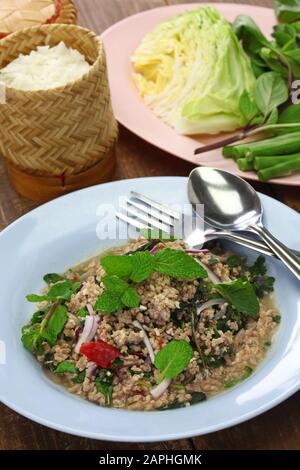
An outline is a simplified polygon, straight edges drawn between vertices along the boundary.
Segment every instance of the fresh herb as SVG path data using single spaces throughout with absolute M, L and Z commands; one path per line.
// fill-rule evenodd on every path
M 255 290 L 252 284 L 248 281 L 242 279 L 238 279 L 229 283 L 219 284 L 215 284 L 214 287 L 217 291 L 221 293 L 226 300 L 240 312 L 248 316 L 257 316 L 259 312 L 259 303 L 256 296 Z
M 132 272 L 132 263 L 131 256 L 121 255 L 122 256 L 113 255 L 104 256 L 101 260 L 101 264 L 105 270 L 107 274 L 111 275 L 115 275 L 121 278 L 129 278 Z
M 105 406 L 110 406 L 113 390 L 113 386 L 112 384 L 113 380 L 113 376 L 111 372 L 107 370 L 103 369 L 102 368 L 99 372 L 98 376 L 95 380 L 96 387 L 97 391 L 103 395 L 105 399 Z
M 81 318 L 85 318 L 88 314 L 88 312 L 86 308 L 84 307 L 83 307 L 79 309 L 77 313 L 77 316 Z
M 139 303 L 139 298 L 136 289 L 128 284 L 127 282 L 115 275 L 107 275 L 102 280 L 107 290 L 102 293 L 97 300 L 94 307 L 96 311 L 99 311 L 105 313 L 113 313 L 126 307 L 133 308 L 138 307 Z
M 259 256 L 253 265 L 248 268 L 251 277 L 251 281 L 253 284 L 257 295 L 260 299 L 267 293 L 273 292 L 274 286 L 275 278 L 266 275 L 267 271 L 265 264 L 265 259 L 263 256 Z
M 277 315 L 273 317 L 273 322 L 276 322 L 274 323 L 279 324 L 281 321 L 281 316 L 279 315 Z
M 45 330 L 41 332 L 42 337 L 47 340 L 50 345 L 54 346 L 57 340 L 58 336 L 63 330 L 64 326 L 67 321 L 68 317 L 67 312 L 67 308 L 62 305 L 57 305 L 54 311 L 50 317 L 47 323 Z
M 261 254 L 256 260 L 253 266 L 249 267 L 249 270 L 250 274 L 254 277 L 266 274 L 267 270 L 266 266 L 265 265 L 265 259 Z
M 46 314 L 49 310 L 51 306 L 49 303 L 48 305 L 40 309 L 35 312 L 34 313 L 31 319 L 31 324 L 41 323 L 44 318 Z
M 203 278 L 207 277 L 207 273 L 205 269 L 195 261 L 193 257 L 182 251 L 168 248 L 159 251 L 154 255 L 155 271 L 163 273 L 175 278 L 194 279 Z
M 22 329 L 22 333 L 21 340 L 23 344 L 23 345 L 28 351 L 32 353 L 36 352 L 39 355 L 43 354 L 44 350 L 43 351 L 42 345 L 43 339 L 40 333 L 40 326 L 39 324 L 35 324 L 31 326 L 24 326 Z
M 275 12 L 277 17 L 280 22 L 286 23 L 290 23 L 299 19 L 300 19 L 300 1 L 298 0 L 275 0 Z
M 76 367 L 75 364 L 72 363 L 68 361 L 64 361 L 60 363 L 59 364 L 54 371 L 54 372 L 59 374 L 68 373 L 72 373 L 74 374 L 78 372 Z
M 47 295 L 42 295 L 30 294 L 26 296 L 27 300 L 31 302 L 53 301 L 60 300 L 66 301 L 70 301 L 72 294 L 77 292 L 80 286 L 80 282 L 76 282 L 74 283 L 70 280 L 66 280 L 64 281 L 60 281 L 52 285 Z
M 190 404 L 193 405 L 201 402 L 206 400 L 206 394 L 202 392 L 187 392 L 190 393 L 192 397 L 190 401 Z
M 147 251 L 137 253 L 131 257 L 132 267 L 132 272 L 129 278 L 134 282 L 141 282 L 148 278 L 154 269 L 154 256 Z
M 174 378 L 184 370 L 188 365 L 190 361 L 193 357 L 193 349 L 189 343 L 184 340 L 172 340 L 167 344 L 156 354 L 154 363 L 155 367 L 160 370 L 160 381 L 166 378 Z
M 61 275 L 54 273 L 49 273 L 44 276 L 43 279 L 47 284 L 54 284 L 60 281 L 64 280 L 64 279 Z
M 112 363 L 112 366 L 116 368 L 120 367 L 124 364 L 123 363 L 122 359 L 118 357 L 119 358 L 115 358 Z
M 233 379 L 225 380 L 224 384 L 224 388 L 231 388 L 250 377 L 250 376 L 253 372 L 253 370 L 251 367 L 247 366 L 246 366 L 243 373 L 241 377 L 238 377 Z
M 84 370 L 80 372 L 79 371 L 76 377 L 73 380 L 72 379 L 73 383 L 78 384 L 83 383 L 85 379 L 86 373 L 86 371 Z
M 227 258 L 226 262 L 229 268 L 231 269 L 235 267 L 242 266 L 243 262 L 243 258 L 240 256 L 236 255 L 232 255 Z

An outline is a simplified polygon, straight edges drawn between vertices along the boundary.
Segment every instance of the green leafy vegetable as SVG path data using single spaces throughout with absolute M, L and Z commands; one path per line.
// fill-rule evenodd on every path
M 184 370 L 188 365 L 190 361 L 193 357 L 193 349 L 189 343 L 184 340 L 172 340 L 167 344 L 156 354 L 154 363 L 155 367 L 160 370 L 160 380 L 167 378 L 174 378 Z
M 112 291 L 104 291 L 99 297 L 96 302 L 94 308 L 96 311 L 106 313 L 113 313 L 117 311 L 122 309 L 125 306 L 121 299 L 121 295 L 119 293 Z
M 105 270 L 107 274 L 115 275 L 122 278 L 130 277 L 132 270 L 132 264 L 131 257 L 125 255 L 119 256 L 113 255 L 109 255 L 101 258 L 101 264 Z
M 76 384 L 83 383 L 85 379 L 86 373 L 86 371 L 84 370 L 80 372 L 79 371 L 76 377 L 71 381 Z
M 154 255 L 155 271 L 157 271 L 166 274 L 172 277 L 179 278 L 184 278 L 186 279 L 190 278 L 194 279 L 207 277 L 207 273 L 205 269 L 194 260 L 191 256 L 184 252 L 179 250 L 174 250 L 167 248 L 159 251 Z
M 243 258 L 240 256 L 236 255 L 232 255 L 227 258 L 226 262 L 229 268 L 232 268 L 240 266 L 243 264 Z
M 121 298 L 121 300 L 126 307 L 130 308 L 134 308 L 138 307 L 139 303 L 139 298 L 136 289 L 133 287 L 128 287 L 122 295 Z
M 77 316 L 81 318 L 85 318 L 88 314 L 88 312 L 86 308 L 84 307 L 83 307 L 79 309 L 77 313 Z
M 53 284 L 63 280 L 64 279 L 61 275 L 54 273 L 49 273 L 44 276 L 43 279 L 47 284 Z
M 68 280 L 60 281 L 52 285 L 47 295 L 42 295 L 30 294 L 26 296 L 26 299 L 31 302 L 41 302 L 46 300 L 51 301 L 62 300 L 66 301 L 70 301 L 72 293 L 76 293 L 79 288 L 81 284 L 80 282 L 73 283 L 69 278 Z
M 76 367 L 75 364 L 72 363 L 68 361 L 64 361 L 60 363 L 59 364 L 54 371 L 54 372 L 59 374 L 68 373 L 74 373 L 74 374 L 78 372 Z
M 113 376 L 111 372 L 105 369 L 101 369 L 99 372 L 98 376 L 95 380 L 95 381 L 97 392 L 101 393 L 105 398 L 105 406 L 110 406 L 113 390 L 113 386 L 112 384 L 113 380 Z
M 146 35 L 141 44 L 135 52 L 133 59 L 135 69 L 134 80 L 140 93 L 148 102 L 156 114 L 160 116 L 180 134 L 213 134 L 223 131 L 230 131 L 248 123 L 239 109 L 239 99 L 244 90 L 251 91 L 255 79 L 250 62 L 239 42 L 230 25 L 213 7 L 208 6 L 200 7 L 168 19 L 157 26 L 153 31 Z
M 107 290 L 102 293 L 97 300 L 95 306 L 95 310 L 105 313 L 113 313 L 125 307 L 134 308 L 139 305 L 139 298 L 135 288 L 130 286 L 127 282 L 115 275 L 106 275 L 102 280 Z
M 22 332 L 21 340 L 23 344 L 23 345 L 29 352 L 34 353 L 35 351 L 39 353 L 39 352 L 42 353 L 43 351 L 41 348 L 41 344 L 43 340 L 40 334 L 40 328 L 38 324 L 35 324 L 37 325 L 23 327 Z
M 252 316 L 257 316 L 259 312 L 259 305 L 253 285 L 248 281 L 242 279 L 238 279 L 229 283 L 219 284 L 215 284 L 214 288 L 223 295 L 226 300 L 240 312 L 245 315 Z
M 251 122 L 253 118 L 257 115 L 259 111 L 257 106 L 253 98 L 251 98 L 249 93 L 246 89 L 244 91 L 240 97 L 239 104 L 239 109 L 242 114 L 247 122 Z
M 278 73 L 274 72 L 266 72 L 260 76 L 257 80 L 255 84 L 254 91 L 254 95 L 257 106 L 261 112 L 265 117 L 269 116 L 271 112 L 288 99 L 288 88 L 287 83 Z
M 63 329 L 68 317 L 67 312 L 67 308 L 62 305 L 57 305 L 48 322 L 46 327 L 46 331 L 42 333 L 43 337 L 48 341 L 51 346 L 54 346 L 57 340 L 58 335 L 62 332 Z
M 299 19 L 300 17 L 300 0 L 275 0 L 275 9 L 276 15 L 279 21 L 285 23 L 290 23 Z
M 132 271 L 130 277 L 131 280 L 135 282 L 141 282 L 149 277 L 152 272 L 154 268 L 154 257 L 147 251 L 143 252 L 139 252 L 131 257 L 132 265 Z

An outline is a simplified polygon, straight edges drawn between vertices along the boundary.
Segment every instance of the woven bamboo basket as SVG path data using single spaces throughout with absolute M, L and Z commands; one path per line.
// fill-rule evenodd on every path
M 5 36 L 20 29 L 47 23 L 53 23 L 57 22 L 67 24 L 76 24 L 77 12 L 72 0 L 0 0 L 0 38 Z
M 102 42 L 92 31 L 74 25 L 51 24 L 21 30 L 6 37 L 0 41 L 0 69 L 21 54 L 27 54 L 39 45 L 43 45 L 47 42 L 52 46 L 62 41 L 68 46 L 74 47 L 81 52 L 92 66 L 87 74 L 80 79 L 63 87 L 42 91 L 23 91 L 6 87 L 6 103 L 0 106 L 0 154 L 6 158 L 9 163 L 9 173 L 16 189 L 24 195 L 36 200 L 46 200 L 68 191 L 107 180 L 113 169 L 114 154 L 113 149 L 118 135 L 117 124 L 112 111 L 105 56 Z

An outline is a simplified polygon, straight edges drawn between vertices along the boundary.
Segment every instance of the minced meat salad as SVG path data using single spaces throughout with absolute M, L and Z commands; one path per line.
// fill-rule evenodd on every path
M 100 405 L 135 410 L 158 410 L 189 406 L 235 385 L 249 377 L 266 352 L 280 318 L 269 297 L 275 279 L 267 276 L 263 257 L 258 257 L 254 265 L 248 267 L 245 259 L 219 250 L 188 250 L 183 242 L 139 239 L 100 257 L 95 258 L 62 275 L 48 274 L 44 278 L 48 286 L 43 295 L 27 295 L 28 302 L 38 302 L 38 309 L 22 331 L 22 342 L 26 349 L 32 352 L 52 377 L 64 385 L 71 392 Z

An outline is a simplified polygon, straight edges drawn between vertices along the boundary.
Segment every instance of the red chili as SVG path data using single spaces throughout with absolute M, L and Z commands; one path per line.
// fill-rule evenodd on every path
M 159 349 L 162 349 L 163 347 L 163 343 L 161 337 L 160 336 L 157 338 Z
M 87 357 L 90 360 L 94 362 L 101 367 L 106 369 L 110 368 L 114 359 L 118 358 L 121 354 L 116 348 L 109 344 L 101 340 L 95 342 L 83 343 L 80 348 L 80 353 Z

